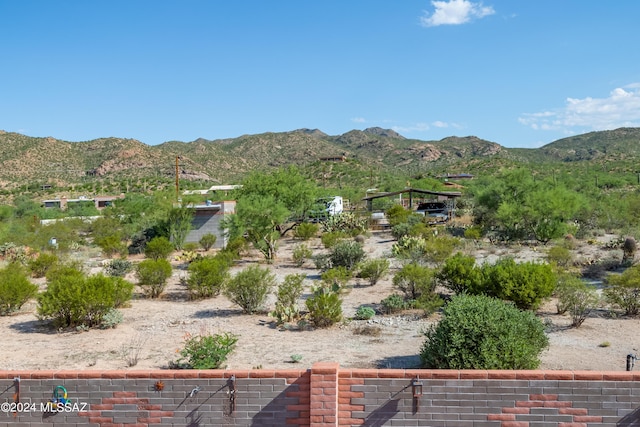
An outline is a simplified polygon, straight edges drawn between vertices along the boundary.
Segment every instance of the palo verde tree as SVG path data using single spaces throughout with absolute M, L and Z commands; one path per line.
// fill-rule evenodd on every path
M 223 220 L 222 228 L 227 229 L 230 238 L 246 235 L 250 243 L 263 254 L 268 261 L 275 259 L 277 251 L 277 243 L 278 239 L 305 217 L 313 206 L 316 198 L 317 190 L 315 184 L 305 178 L 296 167 L 283 168 L 270 173 L 256 172 L 249 175 L 237 195 L 236 214 Z

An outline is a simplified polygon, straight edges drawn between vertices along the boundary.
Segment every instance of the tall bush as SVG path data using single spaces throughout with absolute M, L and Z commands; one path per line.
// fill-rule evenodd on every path
M 18 310 L 30 299 L 36 296 L 38 290 L 38 286 L 30 282 L 24 269 L 19 263 L 12 263 L 0 270 L 0 315 L 7 315 Z
M 169 239 L 163 236 L 158 236 L 160 237 L 155 237 L 148 242 L 145 248 L 144 253 L 147 258 L 155 260 L 162 259 L 167 259 L 174 249 L 174 245 L 169 240 Z
M 230 260 L 227 256 L 216 256 L 214 257 L 208 257 L 197 259 L 189 264 L 188 271 L 188 276 L 186 280 L 187 289 L 192 299 L 198 299 L 216 296 L 221 292 L 229 276 Z
M 544 325 L 532 312 L 519 310 L 510 304 L 485 296 L 457 295 L 443 309 L 443 317 L 437 324 L 430 327 L 425 334 L 427 338 L 422 347 L 420 356 L 425 367 L 440 369 L 535 369 L 540 365 L 539 355 L 548 345 L 548 339 L 544 332 Z
M 339 267 L 344 267 L 349 270 L 353 270 L 356 265 L 365 258 L 365 253 L 361 245 L 354 241 L 341 241 L 331 248 L 330 253 L 330 259 L 332 268 Z
M 47 290 L 38 296 L 38 313 L 41 318 L 52 319 L 56 327 L 64 327 L 83 326 L 90 327 L 100 325 L 103 316 L 110 310 L 121 306 L 132 298 L 133 284 L 119 277 L 109 277 L 101 274 L 85 277 L 83 273 L 72 268 L 59 269 L 52 275 L 52 279 L 48 284 Z
M 427 294 L 432 292 L 434 288 L 434 275 L 432 269 L 413 263 L 409 263 L 402 267 L 402 268 L 393 278 L 393 286 L 404 294 L 405 299 L 415 300 L 420 298 L 423 294 Z
M 252 314 L 259 310 L 265 302 L 268 295 L 275 284 L 275 275 L 267 268 L 262 268 L 258 266 L 249 266 L 235 275 L 234 277 L 229 280 L 224 290 L 224 294 L 233 302 L 241 307 L 245 313 Z
M 168 280 L 172 273 L 172 268 L 170 263 L 165 259 L 148 259 L 140 262 L 136 267 L 136 275 L 138 279 L 138 285 L 143 289 L 145 294 L 151 298 L 156 298 L 161 295 L 165 288 Z
M 640 313 L 640 264 L 629 268 L 620 274 L 612 274 L 608 276 L 606 281 L 607 285 L 603 292 L 606 300 L 611 304 L 624 310 L 625 315 L 636 315 Z

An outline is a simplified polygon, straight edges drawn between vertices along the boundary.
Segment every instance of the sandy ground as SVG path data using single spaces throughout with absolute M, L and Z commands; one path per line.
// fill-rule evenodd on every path
M 53 330 L 48 324 L 37 319 L 34 302 L 29 303 L 17 314 L 0 318 L 0 330 L 3 336 L 0 348 L 0 369 L 126 369 L 165 368 L 178 358 L 186 334 L 230 332 L 239 336 L 236 348 L 225 364 L 230 369 L 275 368 L 306 368 L 319 361 L 337 361 L 343 367 L 410 368 L 419 367 L 419 352 L 424 339 L 422 332 L 439 319 L 436 315 L 426 319 L 416 313 L 388 316 L 377 315 L 369 321 L 347 320 L 329 329 L 287 330 L 276 326 L 273 318 L 267 314 L 245 315 L 223 296 L 200 301 L 189 301 L 179 279 L 187 273 L 183 269 L 177 268 L 163 297 L 157 300 L 149 300 L 138 294 L 128 307 L 121 309 L 125 319 L 116 329 L 63 332 Z M 638 352 L 640 319 L 612 316 L 610 311 L 599 311 L 586 320 L 580 328 L 569 328 L 569 317 L 556 314 L 554 301 L 549 301 L 537 313 L 549 326 L 550 347 L 542 355 L 541 369 L 625 371 L 626 355 Z M 390 276 L 372 287 L 353 279 L 352 289 L 344 295 L 343 311 L 346 317 L 350 318 L 361 304 L 376 305 L 393 291 Z M 305 297 L 309 296 L 311 283 L 319 276 L 311 261 L 301 268 L 296 268 L 291 261 L 291 249 L 297 242 L 287 240 L 282 243 L 278 261 L 270 267 L 281 281 L 286 274 L 301 273 L 307 275 Z M 365 249 L 369 257 L 388 257 L 392 242 L 388 233 L 376 232 L 366 242 Z M 533 259 L 541 257 L 541 251 L 523 247 L 514 252 L 519 259 Z M 476 251 L 479 260 L 490 259 L 507 254 L 507 249 Z M 322 250 L 317 240 L 310 243 L 315 253 Z M 599 257 L 598 253 L 579 252 L 584 256 Z M 301 360 L 294 365 L 292 355 L 301 355 Z M 276 297 L 271 296 L 268 306 L 272 307 Z M 138 359 L 134 367 L 128 366 L 133 359 Z M 261 260 L 257 257 L 243 264 Z

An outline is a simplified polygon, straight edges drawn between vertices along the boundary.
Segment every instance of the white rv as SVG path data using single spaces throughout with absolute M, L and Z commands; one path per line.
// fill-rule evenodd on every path
M 343 203 L 343 198 L 340 196 L 332 196 L 328 197 L 324 197 L 316 200 L 316 204 L 317 208 L 312 211 L 310 216 L 311 218 L 320 220 L 327 217 L 337 215 L 343 212 L 344 208 Z

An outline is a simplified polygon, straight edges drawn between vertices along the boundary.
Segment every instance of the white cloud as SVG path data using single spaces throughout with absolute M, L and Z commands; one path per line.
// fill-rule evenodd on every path
M 368 121 L 364 118 L 360 117 L 356 117 L 351 119 L 351 121 L 355 123 L 365 123 Z
M 460 0 L 438 1 L 433 0 L 431 3 L 435 9 L 431 15 L 427 12 L 419 19 L 422 25 L 428 27 L 444 25 L 458 25 L 470 22 L 471 20 L 485 17 L 495 13 L 494 9 L 489 6 L 485 6 L 479 2 L 474 2 L 467 0 Z
M 640 127 L 640 83 L 634 83 L 621 88 L 616 88 L 605 98 L 597 98 L 587 97 L 583 99 L 567 98 L 565 107 L 558 110 L 524 114 L 518 119 L 520 123 L 536 130 L 545 130 L 560 131 L 567 134 L 581 133 L 584 129 L 593 130 L 609 130 L 621 127 Z

